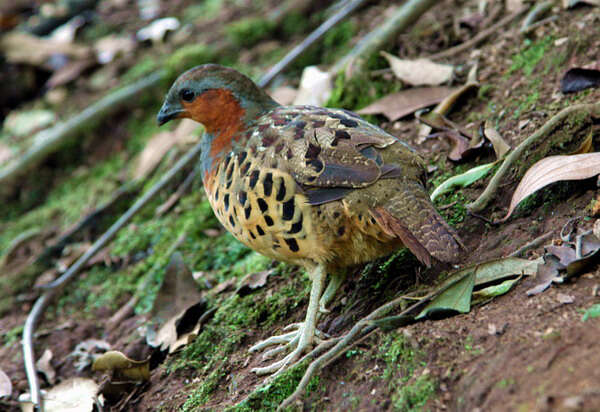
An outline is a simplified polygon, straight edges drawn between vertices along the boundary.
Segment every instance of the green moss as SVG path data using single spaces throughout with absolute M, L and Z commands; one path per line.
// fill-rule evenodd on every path
M 225 31 L 230 41 L 235 45 L 240 48 L 253 46 L 259 42 L 271 36 L 275 28 L 275 24 L 267 19 L 258 17 L 252 17 L 239 20 L 229 24 L 225 27 Z
M 388 386 L 392 392 L 391 398 L 394 410 L 405 412 L 420 411 L 431 397 L 435 394 L 436 388 L 436 384 L 429 375 L 420 375 L 416 377 L 414 375 L 418 367 L 426 365 L 419 361 L 424 357 L 421 353 L 413 347 L 401 333 L 393 332 L 384 336 L 379 350 L 378 357 L 384 361 L 386 366 L 383 372 L 382 378 L 388 382 Z
M 362 76 L 354 76 L 348 81 L 342 73 L 336 77 L 334 88 L 331 95 L 326 105 L 327 107 L 342 108 L 350 110 L 356 110 L 364 107 L 381 97 L 400 90 L 401 86 L 400 82 L 394 82 L 373 80 Z M 362 116 L 368 120 L 374 120 L 371 116 Z
M 223 0 L 206 0 L 193 4 L 187 7 L 182 14 L 183 22 L 207 21 L 215 18 L 223 7 Z
M 420 375 L 410 384 L 401 386 L 392 397 L 393 406 L 395 411 L 402 412 L 411 412 L 422 411 L 428 400 L 434 396 L 436 391 L 436 384 L 429 375 Z
M 534 42 L 529 39 L 525 39 L 521 51 L 512 57 L 512 63 L 507 74 L 509 75 L 516 71 L 521 70 L 527 76 L 531 75 L 538 64 L 542 59 L 547 51 L 551 48 L 554 38 L 551 36 L 547 36 Z
M 276 410 L 281 403 L 294 392 L 304 373 L 308 365 L 308 362 L 303 362 L 278 376 L 273 382 L 251 393 L 246 400 L 239 404 L 226 409 L 227 412 L 241 412 L 264 411 Z M 318 389 L 320 380 L 318 376 L 314 376 L 307 385 L 306 394 L 309 394 Z M 292 406 L 285 410 L 295 410 Z
M 2 344 L 7 347 L 17 343 L 21 338 L 23 330 L 23 325 L 20 325 L 15 327 L 8 331 L 4 332 L 0 335 L 2 339 Z
M 349 20 L 338 24 L 324 35 L 323 39 L 317 42 L 306 50 L 290 67 L 290 71 L 292 75 L 296 72 L 300 72 L 304 67 L 313 65 L 330 64 L 336 61 L 349 50 L 349 42 L 357 32 L 356 24 L 353 21 Z

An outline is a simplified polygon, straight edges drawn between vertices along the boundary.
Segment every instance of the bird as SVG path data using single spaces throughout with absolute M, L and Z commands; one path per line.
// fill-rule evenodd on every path
M 459 235 L 440 215 L 432 204 L 426 190 L 426 166 L 418 153 L 405 142 L 347 110 L 308 106 L 284 106 L 275 101 L 249 78 L 236 70 L 214 64 L 206 64 L 189 69 L 176 79 L 167 93 L 157 117 L 160 126 L 174 119 L 189 118 L 204 125 L 199 166 L 207 198 L 219 222 L 246 246 L 268 257 L 303 267 L 312 282 L 308 306 L 304 322 L 291 325 L 293 331 L 263 340 L 250 348 L 250 352 L 263 351 L 274 345 L 266 354 L 276 355 L 287 351 L 283 358 L 268 365 L 254 368 L 256 374 L 278 374 L 290 366 L 324 337 L 316 328 L 317 322 L 343 283 L 349 268 L 390 254 L 403 247 L 408 248 L 421 263 L 429 267 L 436 261 L 456 263 L 465 250 Z

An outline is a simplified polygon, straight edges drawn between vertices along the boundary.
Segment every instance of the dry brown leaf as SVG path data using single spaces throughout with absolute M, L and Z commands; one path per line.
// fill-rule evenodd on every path
M 264 287 L 266 283 L 268 278 L 274 271 L 273 269 L 252 273 L 247 275 L 242 279 L 238 288 L 236 292 L 241 296 L 247 295 L 249 293 L 253 290 Z
M 298 92 L 293 102 L 294 105 L 307 105 L 322 106 L 329 98 L 333 89 L 332 80 L 332 75 L 328 72 L 320 70 L 317 66 L 308 66 L 303 71 L 300 82 Z
M 78 59 L 89 57 L 91 53 L 91 49 L 85 46 L 69 43 L 57 41 L 51 39 L 38 37 L 24 32 L 13 31 L 0 37 L 0 51 L 3 51 L 6 59 L 10 62 L 15 63 L 22 63 L 37 66 L 44 65 L 50 56 L 57 54 L 61 54 Z
M 571 8 L 581 3 L 586 4 L 593 6 L 600 6 L 600 0 L 563 0 L 562 4 L 565 9 Z
M 551 254 L 558 258 L 561 266 L 560 269 L 566 268 L 570 263 L 576 259 L 576 254 L 574 249 L 568 246 L 564 245 L 556 246 L 558 245 L 550 245 L 545 247 L 546 251 Z
M 532 296 L 541 293 L 549 287 L 552 283 L 554 281 L 559 279 L 559 271 L 558 271 L 561 266 L 557 258 L 550 256 L 545 256 L 545 262 L 543 265 L 539 265 L 535 279 L 536 285 L 528 290 L 526 292 L 527 296 Z
M 194 131 L 199 127 L 198 123 L 188 119 L 183 119 L 176 128 L 175 130 L 159 132 L 150 139 L 136 161 L 136 166 L 132 176 L 136 179 L 143 178 L 152 172 L 158 165 L 166 153 L 174 146 L 178 144 L 182 144 L 189 141 L 190 136 L 194 136 Z
M 574 302 L 574 298 L 572 295 L 568 295 L 563 293 L 558 293 L 557 295 L 557 299 L 560 303 L 565 304 L 570 304 Z
M 95 371 L 112 372 L 114 380 L 123 380 L 146 381 L 150 379 L 149 364 L 149 359 L 140 361 L 132 360 L 119 351 L 109 351 L 96 359 L 92 366 L 92 370 Z
M 270 92 L 270 95 L 274 100 L 282 105 L 291 105 L 299 92 L 295 88 L 288 86 L 283 86 L 277 88 Z
M 415 86 L 427 85 L 434 86 L 442 84 L 451 80 L 454 71 L 454 67 L 450 65 L 436 63 L 428 59 L 422 58 L 414 60 L 401 59 L 382 50 L 381 55 L 387 59 L 393 72 L 399 79 L 408 84 Z
M 491 142 L 497 157 L 497 159 L 502 159 L 505 155 L 510 149 L 510 145 L 505 141 L 497 130 L 493 127 L 489 121 L 485 121 L 484 133 L 486 138 Z
M 92 379 L 86 378 L 77 377 L 68 379 L 49 389 L 43 394 L 44 402 L 44 411 L 49 412 L 91 412 L 94 406 L 95 400 L 99 387 Z M 24 394 L 19 397 L 20 401 L 24 402 L 23 398 L 30 398 L 29 394 Z M 23 410 L 27 410 L 28 406 L 31 405 L 29 410 L 33 411 L 32 403 L 26 406 L 22 404 L 24 406 Z
M 8 377 L 4 371 L 0 369 L 0 398 L 6 397 L 10 397 L 12 393 L 12 384 L 9 377 Z
M 534 164 L 525 174 L 514 193 L 506 216 L 499 221 L 501 222 L 506 221 L 511 215 L 518 204 L 527 197 L 543 187 L 555 182 L 569 180 L 580 180 L 590 178 L 600 173 L 600 152 L 591 153 L 567 156 L 552 156 L 541 160 Z
M 412 88 L 388 95 L 374 102 L 368 106 L 358 111 L 359 114 L 384 114 L 391 122 L 415 112 L 417 110 L 436 104 L 440 102 L 456 90 L 452 88 L 436 86 L 437 87 L 430 87 Z
M 568 154 L 571 155 L 588 153 L 592 152 L 593 148 L 593 137 L 594 133 L 592 129 L 590 132 L 575 151 Z
M 54 369 L 51 364 L 51 362 L 53 355 L 51 350 L 47 348 L 39 359 L 36 363 L 36 369 L 41 372 L 45 375 L 46 379 L 50 385 L 54 385 L 55 381 L 56 373 Z

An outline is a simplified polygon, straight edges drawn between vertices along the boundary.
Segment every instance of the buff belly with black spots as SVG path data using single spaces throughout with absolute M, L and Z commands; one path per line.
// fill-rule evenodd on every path
M 244 145 L 233 145 L 230 152 L 213 165 L 214 172 L 205 178 L 204 183 L 211 205 L 221 223 L 239 240 L 256 251 L 275 259 L 306 266 L 322 264 L 331 272 L 386 255 L 405 245 L 425 264 L 430 264 L 430 255 L 445 261 L 453 261 L 460 250 L 457 238 L 430 203 L 422 183 L 424 169 L 420 157 L 401 141 L 346 111 L 303 106 L 299 107 L 279 107 L 259 118 L 240 140 Z

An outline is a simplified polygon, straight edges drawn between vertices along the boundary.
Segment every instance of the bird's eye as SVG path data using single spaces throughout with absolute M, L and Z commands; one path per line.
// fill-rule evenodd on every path
M 188 89 L 182 89 L 180 93 L 181 99 L 187 102 L 189 102 L 193 101 L 195 97 L 195 93 L 192 90 Z

